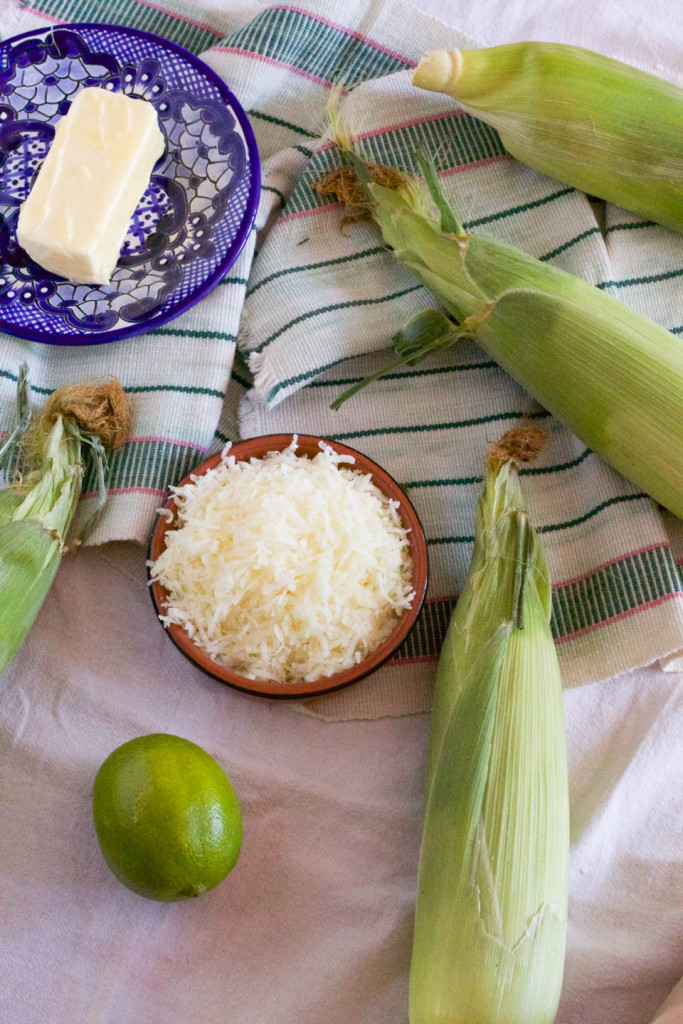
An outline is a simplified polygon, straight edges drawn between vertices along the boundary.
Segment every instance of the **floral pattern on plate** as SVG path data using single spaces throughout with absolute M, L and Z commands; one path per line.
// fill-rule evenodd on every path
M 255 141 L 244 112 L 218 75 L 187 51 L 150 33 L 107 25 L 82 25 L 39 30 L 6 41 L 0 45 L 0 329 L 29 339 L 59 344 L 88 344 L 113 340 L 147 330 L 180 314 L 209 291 L 233 264 L 251 228 L 259 195 L 259 167 Z M 55 122 L 67 112 L 77 91 L 87 86 L 118 91 L 153 103 L 167 144 L 133 216 L 112 281 L 102 286 L 73 284 L 55 276 L 34 263 L 16 241 L 16 226 L 20 207 L 52 143 Z

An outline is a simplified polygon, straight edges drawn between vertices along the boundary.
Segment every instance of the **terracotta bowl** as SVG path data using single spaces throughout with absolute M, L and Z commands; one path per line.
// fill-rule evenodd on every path
M 360 663 L 348 669 L 312 682 L 285 684 L 274 681 L 252 680 L 220 665 L 199 649 L 180 626 L 173 624 L 166 628 L 172 640 L 182 653 L 204 671 L 223 683 L 250 694 L 271 698 L 298 699 L 329 693 L 352 684 L 372 673 L 389 659 L 407 636 L 415 623 L 423 603 L 428 579 L 428 561 L 425 537 L 415 510 L 396 482 L 381 468 L 360 452 L 334 441 L 326 441 L 335 452 L 354 456 L 356 469 L 371 474 L 373 481 L 385 495 L 399 503 L 398 511 L 404 525 L 408 530 L 413 566 L 413 587 L 416 595 L 411 608 L 403 613 L 389 637 Z M 258 437 L 234 444 L 229 453 L 239 460 L 264 457 L 268 452 L 285 450 L 292 442 L 292 434 L 275 434 Z M 149 554 L 150 560 L 155 561 L 165 549 L 167 531 L 173 528 L 173 521 L 160 516 L 152 534 Z M 299 434 L 297 453 L 311 457 L 318 453 L 321 438 Z M 160 582 L 152 582 L 150 588 L 157 615 L 167 608 L 167 595 Z M 201 476 L 219 464 L 221 456 L 218 452 L 192 471 L 192 476 Z M 174 495 L 170 494 L 163 507 L 173 512 L 176 508 Z M 189 474 L 180 484 L 191 483 Z

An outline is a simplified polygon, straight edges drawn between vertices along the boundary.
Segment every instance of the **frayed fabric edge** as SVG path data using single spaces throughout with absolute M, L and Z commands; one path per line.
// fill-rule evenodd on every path
M 265 416 L 268 410 L 265 404 L 256 394 L 254 389 L 245 395 L 240 401 L 238 417 L 240 438 L 245 440 L 269 432 L 265 426 Z
M 264 352 L 253 352 L 247 356 L 247 362 L 254 379 L 252 391 L 248 393 L 253 395 L 265 405 L 276 404 L 267 402 L 270 393 L 280 382 L 278 378 L 269 365 L 268 354 Z

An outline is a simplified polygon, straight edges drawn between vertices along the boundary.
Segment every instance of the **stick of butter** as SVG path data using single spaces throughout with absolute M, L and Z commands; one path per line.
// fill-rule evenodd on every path
M 67 114 L 57 123 L 54 140 L 28 197 L 21 206 L 17 226 L 17 240 L 32 259 L 47 270 L 78 283 L 104 284 L 111 279 L 133 212 L 148 184 L 154 164 L 164 151 L 165 143 L 154 107 L 148 102 L 95 87 L 88 87 L 79 92 Z

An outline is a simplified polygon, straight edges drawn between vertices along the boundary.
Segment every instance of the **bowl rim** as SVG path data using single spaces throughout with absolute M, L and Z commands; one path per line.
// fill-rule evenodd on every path
M 147 30 L 97 21 L 80 21 L 51 26 L 54 31 L 61 29 L 72 31 L 83 29 L 105 30 L 109 32 L 137 36 L 162 45 L 182 57 L 215 86 L 240 125 L 249 157 L 251 172 L 251 181 L 243 220 L 231 246 L 206 280 L 177 306 L 149 320 L 144 320 L 101 334 L 92 334 L 76 331 L 59 334 L 11 324 L 0 317 L 0 328 L 11 336 L 48 345 L 74 347 L 105 344 L 130 338 L 166 324 L 187 311 L 208 295 L 234 264 L 241 253 L 252 229 L 257 214 L 261 191 L 261 172 L 260 157 L 254 133 L 245 111 L 240 102 L 224 80 L 199 57 L 183 46 Z M 43 26 L 0 40 L 0 55 L 8 48 L 33 36 L 42 36 L 51 29 Z
M 358 665 L 312 682 L 280 683 L 274 680 L 252 680 L 218 664 L 196 646 L 181 626 L 161 624 L 178 650 L 197 667 L 222 683 L 247 694 L 274 699 L 289 700 L 320 696 L 341 690 L 367 677 L 387 662 L 414 627 L 425 600 L 429 574 L 428 554 L 425 536 L 419 517 L 403 490 L 390 474 L 362 452 L 336 441 L 314 435 L 294 432 L 262 435 L 237 442 L 230 446 L 229 454 L 240 460 L 264 456 L 271 451 L 283 451 L 297 438 L 298 447 L 319 448 L 321 442 L 330 446 L 336 453 L 355 457 L 357 469 L 372 476 L 373 481 L 386 496 L 399 502 L 399 514 L 404 525 L 408 529 L 413 565 L 413 586 L 415 597 L 410 608 L 404 611 L 390 635 Z M 165 536 L 172 523 L 160 514 L 151 534 L 148 549 L 148 562 L 154 562 L 164 549 Z M 204 474 L 221 463 L 224 449 L 206 459 L 184 477 L 177 487 L 193 482 L 192 478 Z M 166 598 L 166 592 L 158 581 L 152 580 L 150 563 L 147 570 L 150 595 L 158 618 Z M 162 507 L 172 512 L 175 501 L 175 494 L 170 491 Z

